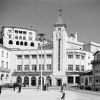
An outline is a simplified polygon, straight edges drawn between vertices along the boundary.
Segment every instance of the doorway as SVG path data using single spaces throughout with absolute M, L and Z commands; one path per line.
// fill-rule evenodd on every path
M 31 80 L 31 85 L 34 86 L 36 85 L 36 77 L 32 77 Z
M 61 86 L 62 84 L 62 79 L 57 79 L 57 86 Z

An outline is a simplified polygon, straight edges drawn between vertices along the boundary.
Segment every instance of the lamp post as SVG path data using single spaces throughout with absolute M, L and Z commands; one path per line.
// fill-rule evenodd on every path
M 42 43 L 41 44 L 41 92 L 42 90 Z M 43 33 L 42 33 L 37 34 L 41 37 L 39 39 L 41 42 L 43 42 L 45 34 Z
M 80 63 L 79 74 L 79 79 L 80 89 L 81 87 L 81 59 L 82 55 L 82 51 L 81 49 L 80 56 Z

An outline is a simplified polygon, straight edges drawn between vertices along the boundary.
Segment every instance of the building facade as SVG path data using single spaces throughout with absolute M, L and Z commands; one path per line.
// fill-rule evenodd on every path
M 10 66 L 11 68 L 10 63 L 10 49 L 7 48 L 1 45 L 0 46 L 0 83 L 3 84 L 10 82 L 11 76 L 11 69 Z
M 84 72 L 88 70 L 91 70 L 92 68 L 91 62 L 94 58 L 93 54 L 95 51 L 100 49 L 100 43 L 90 42 L 86 44 L 83 43 L 78 41 L 77 36 L 77 32 L 76 32 L 72 34 L 67 33 L 67 27 L 65 23 L 63 21 L 60 14 L 56 24 L 54 24 L 53 38 L 53 42 L 50 41 L 46 39 L 42 42 L 38 39 L 36 39 L 36 31 L 32 29 L 23 28 L 19 27 L 12 27 L 6 26 L 2 27 L 2 38 L 0 39 L 0 43 L 7 48 L 8 48 L 12 51 L 10 51 L 11 55 L 10 61 L 11 75 L 12 76 L 11 79 L 12 82 L 19 82 L 24 83 L 31 86 L 40 85 L 41 81 L 41 76 L 40 72 L 41 70 L 41 66 L 42 64 L 43 74 L 43 84 L 44 84 L 49 81 L 50 85 L 60 86 L 64 83 L 69 84 L 78 84 L 81 82 L 80 81 L 79 77 L 80 73 Z M 40 46 L 42 43 L 42 52 L 41 50 Z M 42 57 L 41 54 L 41 52 L 42 53 Z
M 88 71 L 81 74 L 81 82 L 80 86 L 83 90 L 84 89 L 92 90 L 93 84 L 93 71 L 92 70 L 90 71 L 88 73 Z
M 91 62 L 93 66 L 92 65 L 93 71 L 93 84 L 92 82 L 93 86 L 93 88 L 92 86 L 93 90 L 98 91 L 100 91 L 100 51 L 98 51 L 94 53 L 94 60 Z

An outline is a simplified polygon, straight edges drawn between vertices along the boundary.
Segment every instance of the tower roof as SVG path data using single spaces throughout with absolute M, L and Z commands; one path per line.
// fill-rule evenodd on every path
M 61 15 L 62 9 L 61 8 L 59 9 L 60 15 L 58 19 L 56 24 L 53 25 L 56 27 L 60 27 L 65 26 L 63 27 L 67 28 L 65 22 L 64 24 L 62 17 L 61 19 Z M 61 7 L 61 6 L 60 5 L 60 7 Z
M 59 17 L 56 24 L 64 24 L 63 20 L 62 19 L 60 15 Z

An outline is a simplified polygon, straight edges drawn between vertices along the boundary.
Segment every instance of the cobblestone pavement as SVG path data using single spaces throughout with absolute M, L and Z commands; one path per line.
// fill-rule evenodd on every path
M 60 99 L 62 95 L 60 91 L 61 90 L 54 90 L 44 91 L 40 92 L 42 91 L 35 89 L 24 89 L 26 88 L 22 89 L 21 93 L 18 93 L 18 89 L 15 90 L 17 91 L 13 91 L 13 89 L 2 90 L 2 94 L 0 96 L 0 100 L 60 100 Z M 93 93 L 92 91 L 92 94 L 87 91 L 86 92 L 78 91 L 80 90 L 72 91 L 66 90 L 65 92 L 66 96 L 65 94 L 65 100 L 100 100 L 100 94 L 98 93 Z

